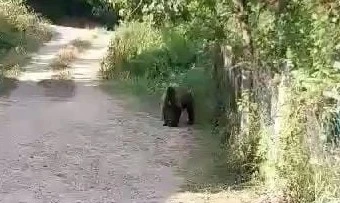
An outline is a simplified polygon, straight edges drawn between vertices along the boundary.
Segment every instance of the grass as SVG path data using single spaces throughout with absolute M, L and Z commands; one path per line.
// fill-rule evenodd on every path
M 315 174 L 314 178 L 315 182 L 316 194 L 317 198 L 315 202 L 318 203 L 330 202 L 333 203 L 340 202 L 340 191 L 339 187 L 340 175 L 340 149 L 333 149 L 330 153 L 325 156 L 320 160 L 314 163 Z
M 74 46 L 70 45 L 66 45 L 66 46 L 60 49 L 57 55 L 57 57 L 50 65 L 53 70 L 61 70 L 67 68 L 71 62 L 75 60 L 78 54 L 78 50 Z
M 43 19 L 39 16 L 29 10 L 25 4 L 19 1 L 8 1 L 0 0 L 0 25 L 1 29 L 0 36 L 0 65 L 2 70 L 6 72 L 10 71 L 24 65 L 30 58 L 29 53 L 37 50 L 42 43 L 47 41 L 52 38 L 51 30 L 45 25 L 49 23 Z
M 59 50 L 57 57 L 52 63 L 51 61 L 50 67 L 54 70 L 62 70 L 68 68 L 72 62 L 76 59 L 77 59 L 78 55 L 91 47 L 91 42 L 88 40 L 77 39 L 73 40 L 67 45 Z
M 58 72 L 50 77 L 53 79 L 58 80 L 71 80 L 72 78 L 72 73 L 67 69 L 63 70 L 56 71 Z
M 146 23 L 140 23 L 134 22 L 126 25 L 124 24 L 119 28 L 117 30 L 114 36 L 111 41 L 108 52 L 103 61 L 101 69 L 102 75 L 106 78 L 111 78 L 122 79 L 126 73 L 130 72 L 134 75 L 138 77 L 145 73 L 146 69 L 152 69 L 152 63 L 154 63 L 150 55 L 150 64 L 145 64 L 145 60 L 132 60 L 141 53 L 149 51 L 160 48 L 162 46 L 162 42 L 160 32 L 157 30 L 153 30 L 150 24 Z M 144 64 L 139 65 L 138 61 Z
M 91 46 L 91 44 L 89 40 L 81 39 L 74 39 L 76 40 L 72 40 L 70 44 L 75 47 L 77 48 L 80 53 L 87 49 L 89 49 Z M 95 35 L 92 36 L 91 34 L 91 37 L 95 37 Z

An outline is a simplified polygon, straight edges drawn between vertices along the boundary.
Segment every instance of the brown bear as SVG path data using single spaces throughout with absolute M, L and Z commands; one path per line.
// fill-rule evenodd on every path
M 168 86 L 164 94 L 162 96 L 161 108 L 162 118 L 164 122 L 163 126 L 170 126 L 168 125 L 170 122 L 171 127 L 177 127 L 179 122 L 180 117 L 183 110 L 186 110 L 188 114 L 188 122 L 186 122 L 190 125 L 194 124 L 194 99 L 192 93 L 189 89 L 182 87 L 176 87 Z

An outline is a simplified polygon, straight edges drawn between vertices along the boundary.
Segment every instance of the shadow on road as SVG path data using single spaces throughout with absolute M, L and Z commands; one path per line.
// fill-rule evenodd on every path
M 18 86 L 19 81 L 17 79 L 13 78 L 4 77 L 0 77 L 0 97 L 9 97 L 12 91 L 15 90 Z
M 70 98 L 74 96 L 76 91 L 76 84 L 74 80 L 66 79 L 48 79 L 42 80 L 38 82 L 32 81 L 20 81 L 13 78 L 4 77 L 0 79 L 0 98 L 9 98 L 13 92 L 13 91 L 18 90 L 21 94 L 29 96 L 35 96 L 40 95 L 44 97 L 51 98 Z
M 57 25 L 60 25 L 68 27 L 83 28 L 93 29 L 102 25 L 98 22 L 96 22 L 96 21 L 86 17 L 67 17 L 67 16 L 62 18 L 57 21 L 56 22 Z
M 194 144 L 189 157 L 187 157 L 186 163 L 179 165 L 176 171 L 178 175 L 184 178 L 184 182 L 179 192 L 183 193 L 187 192 L 194 193 L 203 193 L 216 194 L 231 189 L 235 191 L 242 190 L 245 186 L 249 185 L 247 181 L 241 179 L 240 173 L 232 169 L 232 167 L 228 165 L 228 156 L 225 151 L 220 146 L 219 140 L 211 134 L 210 129 L 206 129 L 206 126 L 201 126 L 197 124 L 193 127 L 188 127 L 185 123 L 186 116 L 184 112 L 180 122 L 180 128 L 187 128 L 194 133 Z M 119 97 L 126 102 L 126 108 L 131 109 L 134 111 L 144 111 L 156 118 L 160 117 L 160 110 L 159 105 L 160 99 L 160 95 L 150 94 L 141 87 L 133 87 L 130 85 L 125 86 L 120 83 L 108 81 L 103 83 L 101 87 L 103 91 Z
M 44 88 L 44 95 L 47 97 L 51 97 L 68 98 L 73 97 L 75 94 L 76 86 L 74 80 L 66 79 L 46 79 L 38 82 L 37 85 Z

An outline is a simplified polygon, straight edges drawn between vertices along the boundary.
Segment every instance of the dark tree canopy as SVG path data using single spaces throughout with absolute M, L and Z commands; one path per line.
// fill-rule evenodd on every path
M 56 24 L 60 19 L 67 17 L 73 17 L 78 18 L 76 17 L 86 18 L 92 21 L 94 21 L 110 27 L 117 23 L 117 17 L 116 13 L 112 7 L 110 7 L 110 4 L 106 4 L 99 0 L 50 0 L 47 4 L 45 0 L 27 0 L 28 5 L 32 7 L 35 11 L 41 13 L 45 17 L 49 19 Z

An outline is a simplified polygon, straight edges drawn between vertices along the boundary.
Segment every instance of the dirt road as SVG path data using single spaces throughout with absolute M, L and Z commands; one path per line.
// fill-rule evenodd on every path
M 7 94 L 2 94 L 0 100 L 0 203 L 69 203 L 150 202 L 171 202 L 168 198 L 175 193 L 182 181 L 174 172 L 174 168 L 188 157 L 192 142 L 192 134 L 190 128 L 164 128 L 159 118 L 150 116 L 146 113 L 129 111 L 123 107 L 124 102 L 102 91 L 98 86 L 97 72 L 100 60 L 106 50 L 110 37 L 110 33 L 98 30 L 96 38 L 93 39 L 91 48 L 85 52 L 75 61 L 71 70 L 72 82 L 44 85 L 37 85 L 39 81 L 50 78 L 54 74 L 48 66 L 60 48 L 74 39 L 85 34 L 89 30 L 54 26 L 56 33 L 55 37 L 34 55 L 31 63 L 26 67 L 26 71 L 20 76 L 17 85 Z

